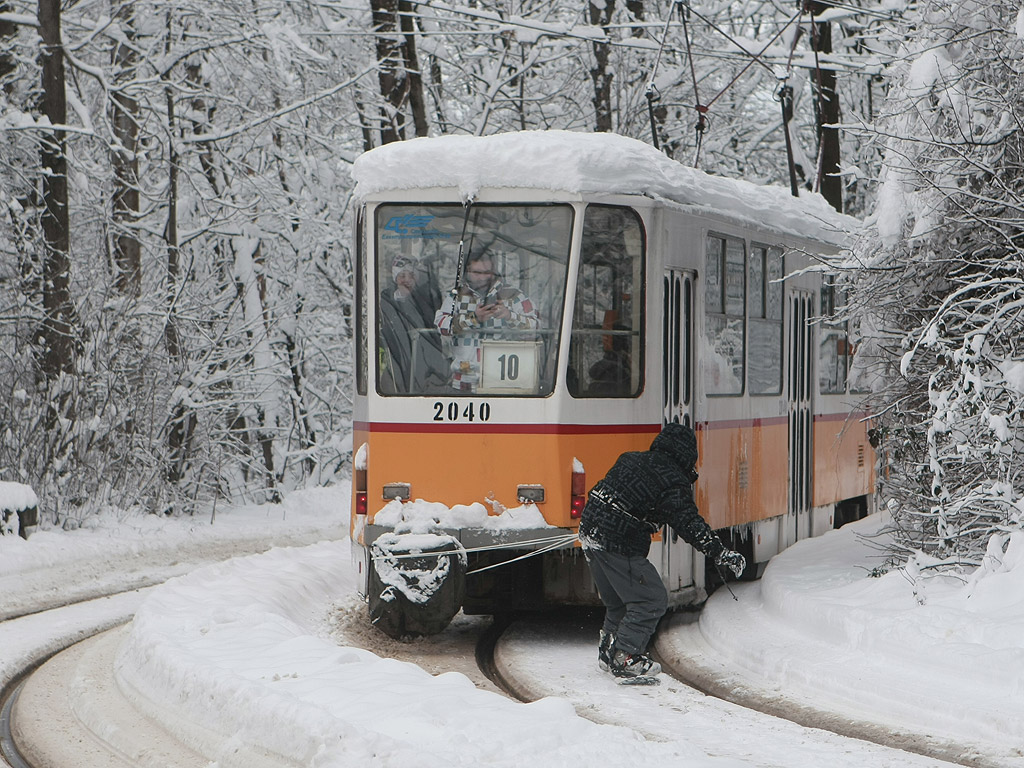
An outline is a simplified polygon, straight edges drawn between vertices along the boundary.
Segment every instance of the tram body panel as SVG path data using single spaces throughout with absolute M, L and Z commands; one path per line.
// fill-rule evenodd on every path
M 701 460 L 698 469 L 700 478 L 696 486 L 697 505 L 713 529 L 720 529 L 740 525 L 784 514 L 787 500 L 787 432 L 785 420 L 777 418 L 744 422 L 722 421 L 698 424 L 698 444 Z
M 868 440 L 866 414 L 843 412 L 815 415 L 814 427 L 813 506 L 821 507 L 866 494 L 873 493 L 875 485 L 875 465 L 873 451 Z
M 369 500 L 368 521 L 372 523 L 375 514 L 386 502 L 381 495 L 385 488 L 399 483 L 409 485 L 412 500 L 440 501 L 449 506 L 482 503 L 493 514 L 522 505 L 516 490 L 521 485 L 542 486 L 545 496 L 536 506 L 549 525 L 566 528 L 578 527 L 578 520 L 571 517 L 571 487 L 574 465 L 584 468 L 589 487 L 609 469 L 622 451 L 647 449 L 660 428 L 660 424 L 640 424 L 617 430 L 603 425 L 561 425 L 556 429 L 540 424 L 432 427 L 422 428 L 418 425 L 380 422 L 368 425 L 372 448 L 366 475 Z

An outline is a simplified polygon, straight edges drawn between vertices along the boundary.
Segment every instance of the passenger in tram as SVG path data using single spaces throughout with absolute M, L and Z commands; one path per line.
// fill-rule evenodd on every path
M 605 346 L 603 356 L 592 365 L 588 371 L 590 382 L 587 392 L 587 396 L 605 397 L 628 396 L 632 394 L 631 372 L 628 335 L 620 333 L 608 336 L 604 342 Z M 616 323 L 612 330 L 626 331 L 625 326 Z
M 382 389 L 389 393 L 403 392 L 440 392 L 446 387 L 448 378 L 448 362 L 441 349 L 440 339 L 432 321 L 434 313 L 429 293 L 421 283 L 418 267 L 413 260 L 400 255 L 394 260 L 392 268 L 393 284 L 381 292 L 380 302 L 382 346 L 381 350 Z
M 660 666 L 647 655 L 647 647 L 659 621 L 667 609 L 667 591 L 655 566 L 647 558 L 653 533 L 666 523 L 683 539 L 710 558 L 717 565 L 726 567 L 739 577 L 746 565 L 743 555 L 727 549 L 699 513 L 693 498 L 692 484 L 696 481 L 697 445 L 694 431 L 684 424 L 670 423 L 656 436 L 648 450 L 623 453 L 601 481 L 590 492 L 580 522 L 579 539 L 606 612 L 599 640 L 599 665 L 619 678 L 654 676 L 660 672 Z
M 471 252 L 466 261 L 463 281 L 456 296 L 449 293 L 435 316 L 435 323 L 442 336 L 450 337 L 452 346 L 451 384 L 454 389 L 475 392 L 480 378 L 481 346 L 482 339 L 517 338 L 523 337 L 501 333 L 506 330 L 533 330 L 539 328 L 540 320 L 536 305 L 520 289 L 504 285 L 495 269 L 493 257 L 484 248 Z

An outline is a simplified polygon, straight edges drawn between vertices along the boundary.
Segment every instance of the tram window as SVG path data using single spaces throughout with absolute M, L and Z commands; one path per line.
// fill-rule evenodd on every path
M 706 390 L 709 395 L 739 395 L 743 393 L 745 366 L 745 332 L 744 324 L 746 283 L 745 242 L 739 239 L 709 235 L 706 244 L 705 330 L 702 342 L 702 352 Z
M 850 347 L 847 323 L 836 319 L 836 313 L 842 306 L 842 293 L 830 279 L 826 278 L 821 287 L 820 298 L 820 311 L 821 325 L 819 333 L 819 388 L 821 392 L 833 394 L 844 393 L 846 389 L 850 358 Z
M 640 217 L 630 208 L 602 205 L 589 205 L 584 218 L 580 265 L 574 306 L 567 383 L 570 394 L 578 398 L 603 397 L 636 397 L 642 389 L 644 342 L 644 277 L 645 235 Z
M 383 204 L 376 208 L 374 269 L 377 345 L 377 391 L 384 395 L 494 395 L 545 396 L 553 390 L 574 211 L 569 205 L 476 204 Z M 460 273 L 460 240 L 464 243 Z
M 748 265 L 748 303 L 749 337 L 748 376 L 749 391 L 753 395 L 780 394 L 782 390 L 782 346 L 783 340 L 782 317 L 782 254 L 781 249 L 752 245 Z

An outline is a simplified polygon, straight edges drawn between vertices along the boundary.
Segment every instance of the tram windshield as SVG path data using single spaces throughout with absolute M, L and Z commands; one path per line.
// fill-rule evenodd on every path
M 380 204 L 375 215 L 377 306 L 377 390 L 384 395 L 472 395 L 546 396 L 553 390 L 573 223 L 573 209 L 569 205 L 421 204 Z M 465 241 L 460 265 L 459 240 Z

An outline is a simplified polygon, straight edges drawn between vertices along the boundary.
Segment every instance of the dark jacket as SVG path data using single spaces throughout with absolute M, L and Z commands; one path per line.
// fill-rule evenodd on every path
M 681 538 L 714 560 L 724 549 L 722 543 L 700 515 L 694 502 L 692 484 L 697 477 L 694 467 L 698 458 L 696 438 L 692 429 L 682 424 L 667 424 L 653 441 L 649 450 L 623 453 L 605 476 L 591 490 L 581 518 L 580 539 L 585 548 L 599 549 L 624 555 L 645 557 L 650 549 L 651 534 L 667 523 Z

